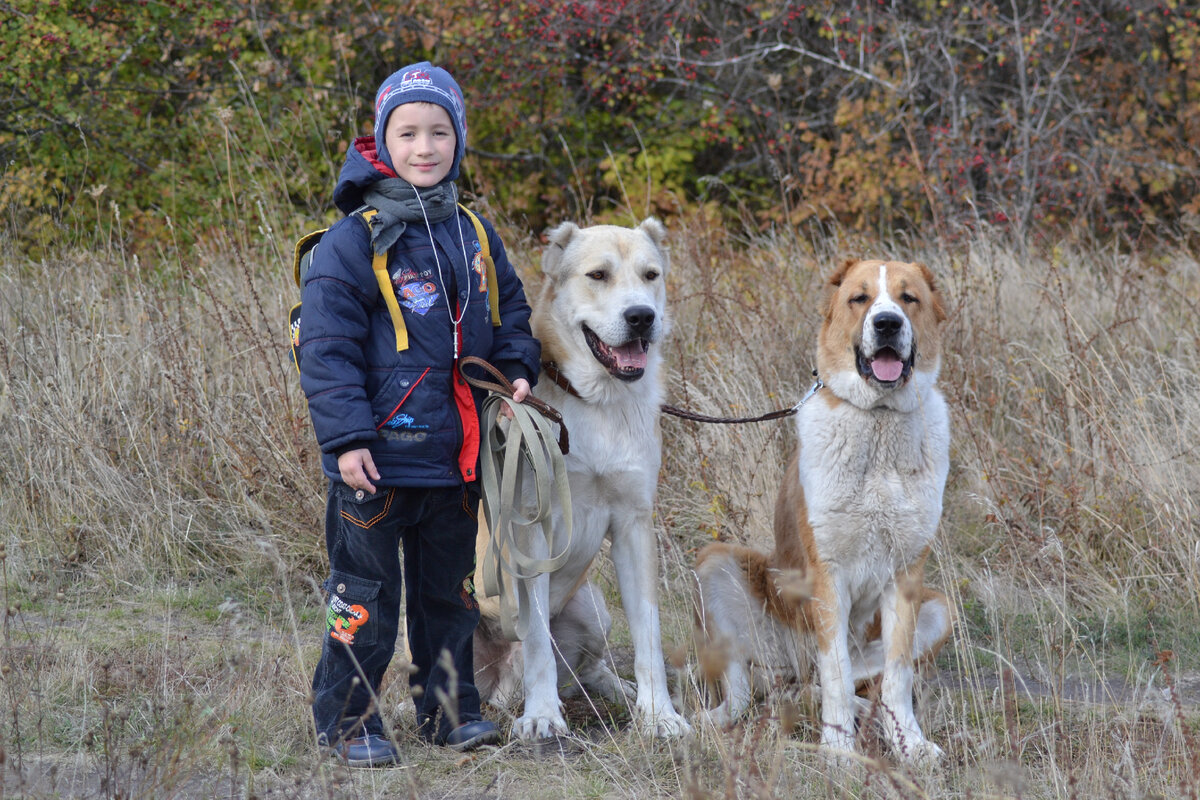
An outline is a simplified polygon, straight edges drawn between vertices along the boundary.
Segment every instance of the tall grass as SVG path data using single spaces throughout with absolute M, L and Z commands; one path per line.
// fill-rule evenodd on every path
M 32 262 L 6 247 L 0 253 L 0 578 L 5 610 L 0 641 L 3 792 L 20 797 L 708 797 L 1085 798 L 1196 797 L 1200 789 L 1196 702 L 1200 583 L 1197 527 L 1200 263 L 1186 245 L 1147 254 L 1085 244 L 1018 247 L 985 230 L 938 242 L 880 241 L 846 233 L 748 235 L 696 218 L 671 222 L 673 333 L 666 344 L 671 404 L 714 416 L 751 416 L 796 403 L 810 384 L 823 278 L 843 256 L 923 259 L 936 272 L 951 309 L 941 383 L 953 414 L 952 472 L 930 580 L 949 594 L 960 614 L 954 639 L 919 691 L 925 731 L 950 754 L 939 772 L 912 772 L 866 734 L 858 768 L 833 768 L 815 752 L 817 710 L 810 694 L 771 699 L 735 728 L 668 745 L 644 739 L 621 709 L 572 704 L 569 717 L 580 736 L 550 746 L 514 745 L 463 760 L 415 741 L 401 679 L 387 682 L 382 700 L 406 753 L 406 769 L 349 774 L 319 760 L 312 745 L 306 693 L 319 642 L 323 487 L 304 402 L 286 347 L 285 316 L 296 295 L 283 254 L 298 230 L 272 230 L 270 201 L 249 188 L 227 230 L 207 233 L 193 252 L 141 243 L 135 252 L 80 233 L 53 261 Z M 664 416 L 665 462 L 657 505 L 664 632 L 682 707 L 695 708 L 702 695 L 690 671 L 691 559 L 714 537 L 768 547 L 774 496 L 794 439 L 790 422 L 711 426 Z M 531 233 L 507 226 L 510 254 L 536 297 L 538 245 Z M 618 618 L 613 647 L 627 657 L 629 636 Z M 609 568 L 597 576 L 620 608 Z

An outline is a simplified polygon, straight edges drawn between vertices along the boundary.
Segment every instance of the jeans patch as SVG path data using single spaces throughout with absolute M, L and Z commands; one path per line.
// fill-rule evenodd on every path
M 327 630 L 331 638 L 348 646 L 357 643 L 365 645 L 374 643 L 374 626 L 366 626 L 376 608 L 376 602 L 381 582 L 363 580 L 343 573 L 333 572 L 324 587 L 329 594 L 327 609 Z

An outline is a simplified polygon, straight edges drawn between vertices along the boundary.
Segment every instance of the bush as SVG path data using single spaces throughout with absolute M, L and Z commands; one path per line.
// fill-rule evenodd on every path
M 138 4 L 62 3 L 42 8 L 24 0 L 0 24 L 4 71 L 0 84 L 0 203 L 25 244 L 39 246 L 61 238 L 65 228 L 109 236 L 110 203 L 125 209 L 127 242 L 141 246 L 174 235 L 193 242 L 246 217 L 263 226 L 254 204 L 291 210 L 271 227 L 292 233 L 330 212 L 330 190 L 349 140 L 370 128 L 372 94 L 381 79 L 401 64 L 427 58 L 451 67 L 469 95 L 472 149 L 464 184 L 534 231 L 561 219 L 690 212 L 705 206 L 756 226 L 812 224 L 951 234 L 961 223 L 1002 227 L 1023 238 L 1035 230 L 1082 230 L 1134 240 L 1167 227 L 1191 226 L 1200 211 L 1200 104 L 1199 11 L 1178 1 L 1086 4 L 1076 1 L 960 5 L 814 2 L 614 0 L 404 4 L 385 13 L 366 3 L 193 0 Z M 189 222 L 173 231 L 166 218 Z

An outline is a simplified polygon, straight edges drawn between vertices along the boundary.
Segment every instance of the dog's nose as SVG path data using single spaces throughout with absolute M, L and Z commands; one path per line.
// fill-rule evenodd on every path
M 898 314 L 890 312 L 882 312 L 875 316 L 872 322 L 873 327 L 876 333 L 882 337 L 890 337 L 896 335 L 902 329 L 904 322 L 903 318 Z
M 644 306 L 633 306 L 625 309 L 624 314 L 625 321 L 636 334 L 643 335 L 649 332 L 656 318 L 656 313 L 654 307 Z

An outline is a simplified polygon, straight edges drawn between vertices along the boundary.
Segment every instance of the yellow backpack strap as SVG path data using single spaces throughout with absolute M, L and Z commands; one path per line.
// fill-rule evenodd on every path
M 471 220 L 474 227 L 482 249 L 482 257 L 485 265 L 489 307 L 493 326 L 500 327 L 499 292 L 494 261 L 491 256 L 486 231 L 480 219 L 470 209 L 459 203 L 459 208 L 463 210 Z
M 387 267 L 387 253 L 373 253 L 372 268 L 392 320 L 396 338 L 396 345 L 397 353 L 406 350 L 409 346 L 406 326 L 404 322 Z M 364 211 L 360 214 L 370 227 L 377 210 L 372 208 Z
M 304 275 L 308 265 L 303 258 L 313 251 L 322 236 L 328 229 L 324 228 L 308 233 L 296 242 L 294 251 L 293 264 L 293 277 L 297 287 L 302 287 Z

